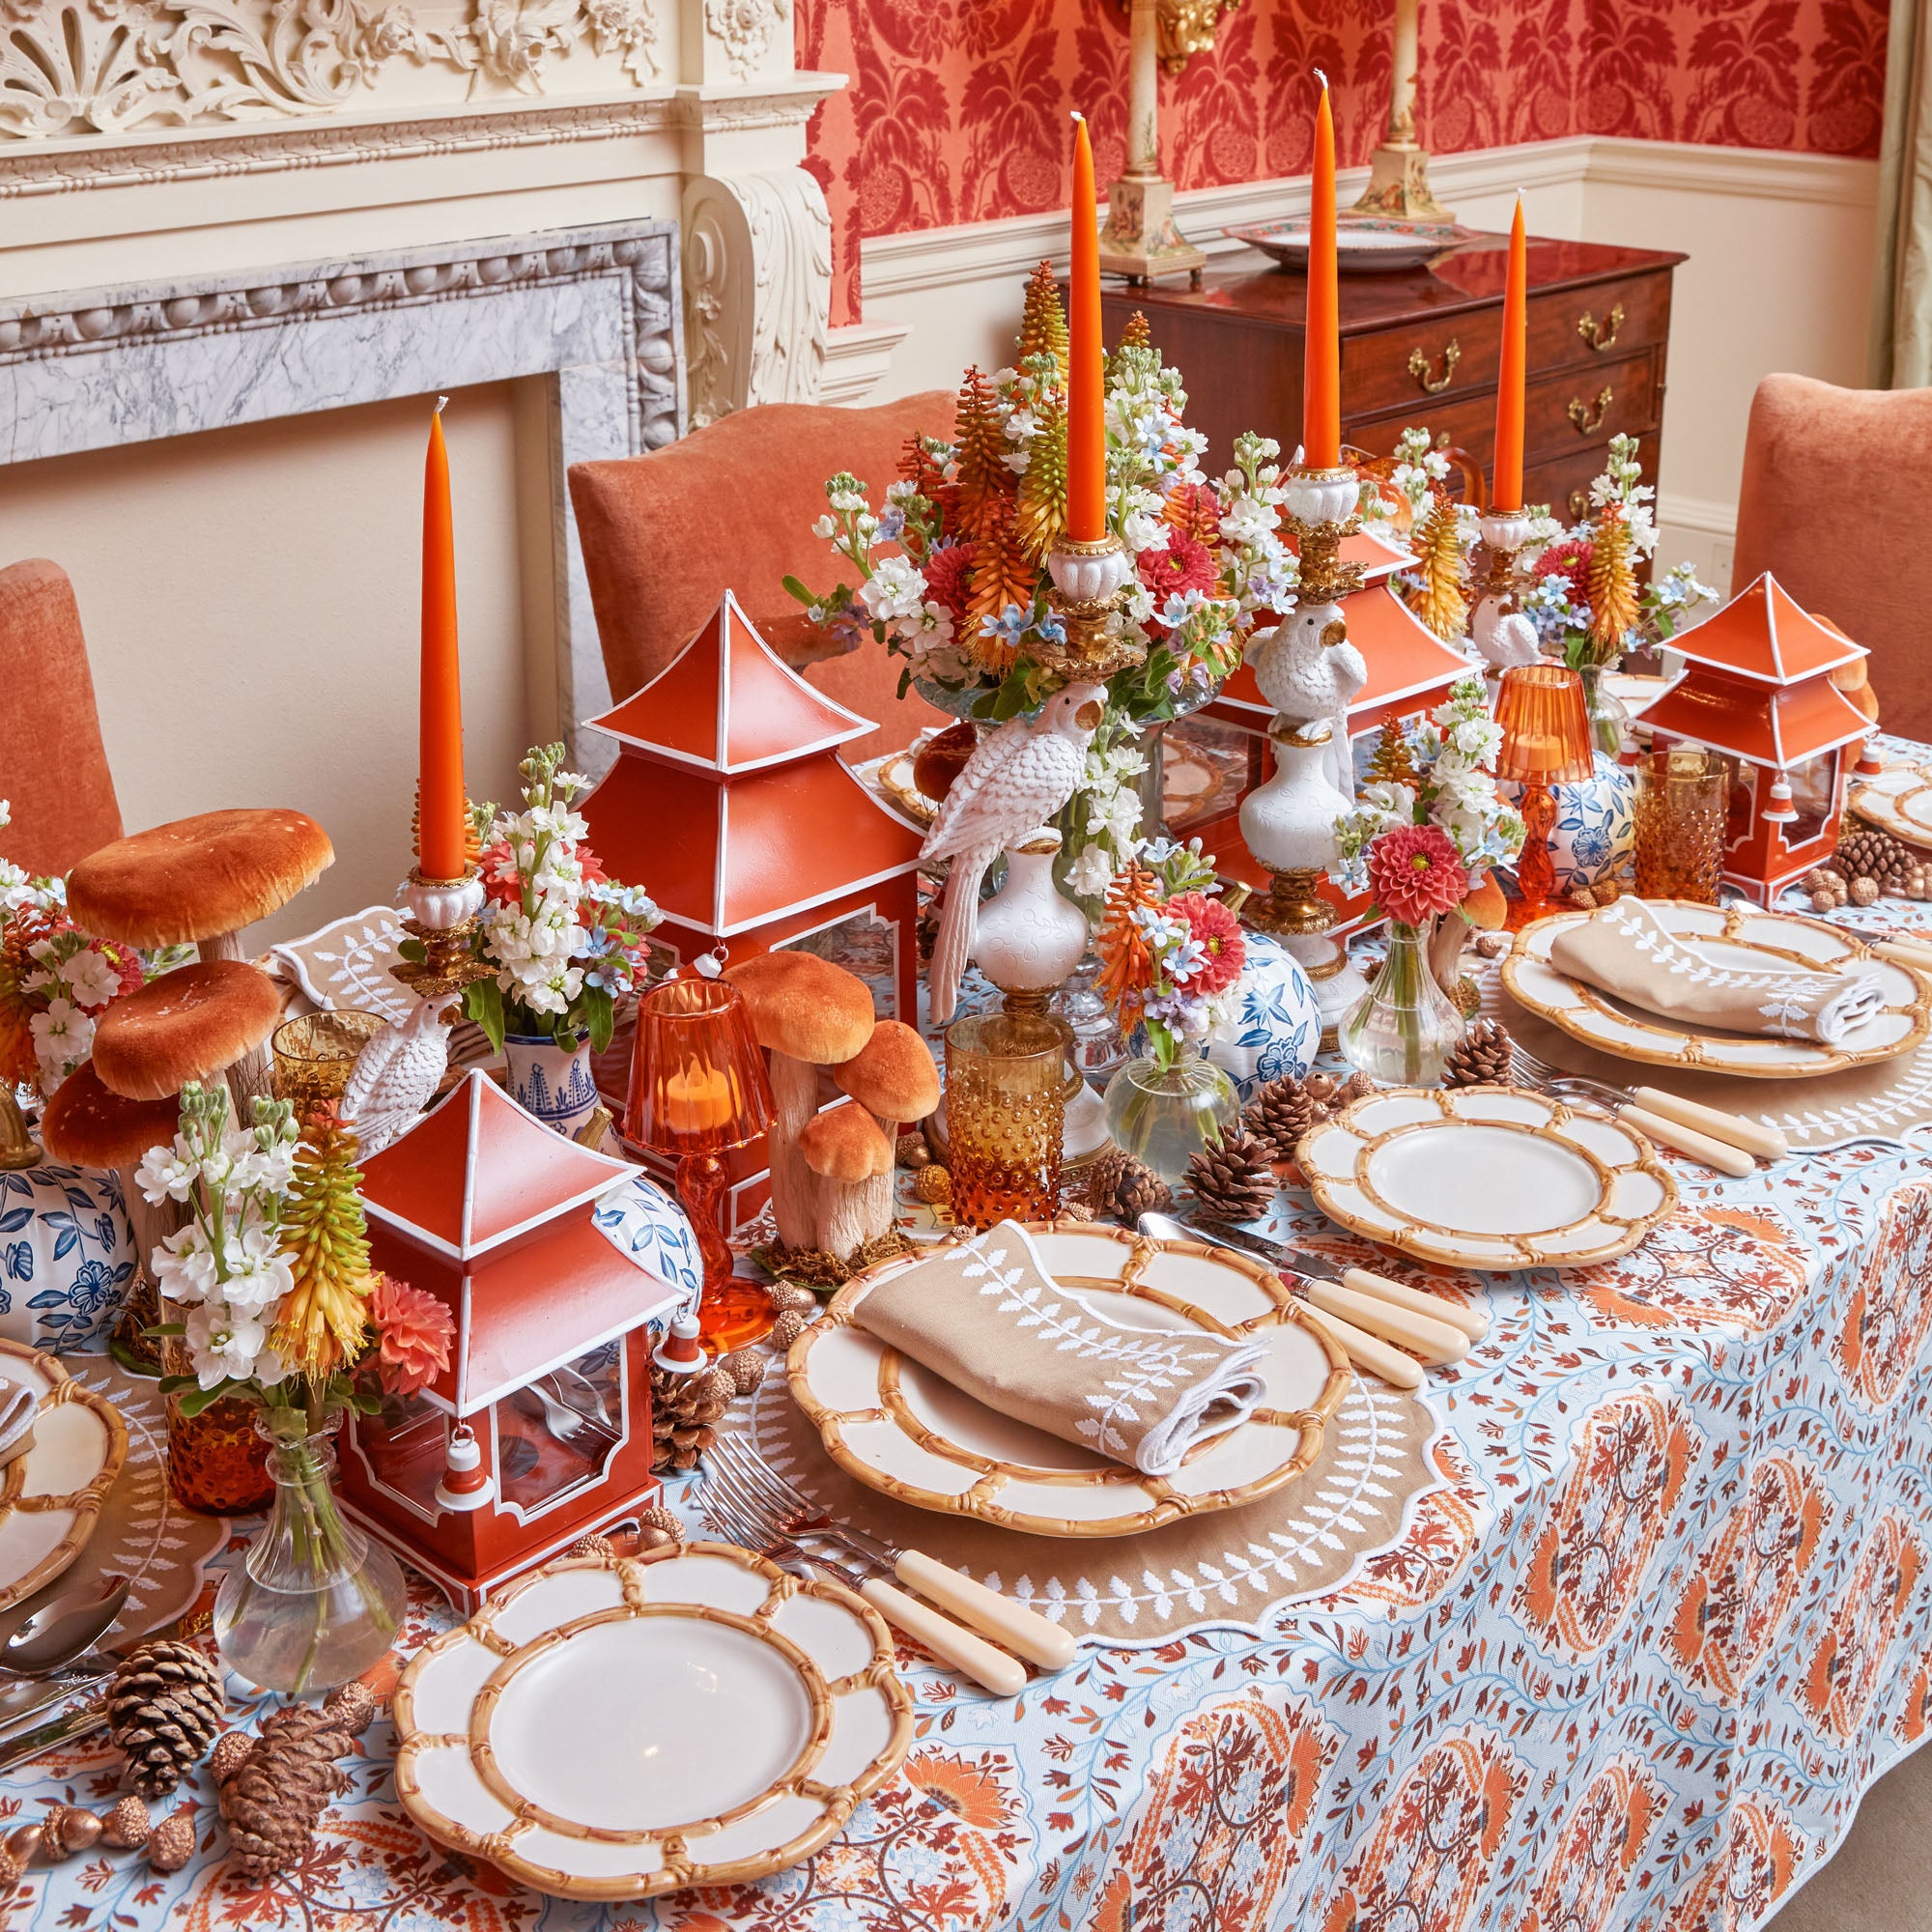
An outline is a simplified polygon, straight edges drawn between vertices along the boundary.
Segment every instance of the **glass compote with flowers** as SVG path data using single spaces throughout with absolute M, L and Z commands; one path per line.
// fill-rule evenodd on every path
M 588 1057 L 610 1046 L 617 1000 L 633 991 L 645 973 L 646 940 L 663 917 L 643 889 L 609 881 L 586 838 L 587 823 L 573 806 L 589 781 L 561 767 L 565 749 L 555 743 L 533 749 L 521 764 L 524 810 L 497 812 L 478 863 L 487 900 L 472 943 L 476 957 L 493 970 L 464 989 L 464 1011 L 507 1057 L 511 1093 L 534 1115 L 566 1135 L 577 1133 L 599 1104 Z
M 1205 1057 L 1204 1047 L 1232 1024 L 1246 953 L 1236 911 L 1218 895 L 1213 864 L 1196 839 L 1183 846 L 1169 840 L 1152 840 L 1114 878 L 1096 946 L 1102 965 L 1095 988 L 1114 1009 L 1123 1034 L 1144 1036 L 1149 1050 L 1130 1059 L 1114 1073 L 1105 1093 L 1106 1119 L 1115 1145 L 1172 1183 L 1179 1179 L 1196 1151 L 1219 1141 L 1239 1112 L 1239 1093 L 1225 1070 Z
M 136 1179 L 151 1205 L 172 1204 L 186 1219 L 152 1255 L 166 1320 L 159 1325 L 170 1420 L 170 1479 L 191 1506 L 206 1507 L 207 1450 L 197 1426 L 223 1408 L 244 1414 L 264 1442 L 274 1493 L 270 1518 L 218 1589 L 213 1621 L 224 1662 L 262 1688 L 298 1695 L 342 1683 L 378 1661 L 392 1643 L 405 1606 L 405 1583 L 397 1561 L 342 1516 L 333 1490 L 333 1432 L 349 1408 L 373 1413 L 385 1397 L 418 1391 L 448 1365 L 455 1322 L 440 1300 L 370 1268 L 354 1133 L 331 1114 L 315 1113 L 298 1128 L 287 1102 L 254 1100 L 250 1126 L 235 1123 L 225 1086 L 185 1086 L 176 1138 L 143 1156 Z

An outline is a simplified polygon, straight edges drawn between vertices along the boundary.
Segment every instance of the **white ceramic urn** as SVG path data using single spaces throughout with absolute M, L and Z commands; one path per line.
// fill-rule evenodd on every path
M 979 911 L 972 955 L 989 981 L 1006 992 L 1043 991 L 1058 987 L 1075 968 L 1085 951 L 1089 936 L 1086 917 L 1055 885 L 1052 867 L 1063 843 L 1059 832 L 1043 828 L 1007 849 L 1008 873 L 999 891 Z
M 1243 799 L 1238 816 L 1242 838 L 1254 859 L 1273 872 L 1305 869 L 1325 870 L 1337 858 L 1336 820 L 1352 807 L 1350 799 L 1331 781 L 1326 766 L 1331 731 L 1324 725 L 1306 725 L 1294 730 L 1271 732 L 1275 760 L 1274 774 Z

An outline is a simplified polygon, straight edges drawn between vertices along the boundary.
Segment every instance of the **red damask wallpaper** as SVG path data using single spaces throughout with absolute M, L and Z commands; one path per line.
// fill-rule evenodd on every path
M 1422 12 L 1422 133 L 1432 152 L 1445 153 L 1590 132 L 1720 145 L 1868 156 L 1878 152 L 1887 30 L 1887 0 L 1425 0 Z M 1121 0 L 797 0 L 799 66 L 849 73 L 850 87 L 821 107 L 810 128 L 809 163 L 825 187 L 835 221 L 835 323 L 858 319 L 861 237 L 1041 212 L 1066 193 L 1066 111 L 1077 104 L 1092 118 L 1099 181 L 1118 173 L 1123 154 L 1126 32 Z M 1389 0 L 1248 0 L 1223 20 L 1216 50 L 1163 85 L 1162 134 L 1167 173 L 1185 188 L 1296 174 L 1309 166 L 1314 66 L 1331 77 L 1341 161 L 1364 162 L 1379 132 L 1387 93 Z

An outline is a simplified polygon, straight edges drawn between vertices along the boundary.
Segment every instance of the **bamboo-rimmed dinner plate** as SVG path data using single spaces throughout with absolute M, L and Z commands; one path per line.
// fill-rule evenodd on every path
M 1855 781 L 1848 796 L 1848 810 L 1899 839 L 1920 850 L 1932 850 L 1932 765 L 1901 762 L 1889 765 L 1879 776 Z
M 101 1507 L 126 1460 L 128 1444 L 125 1422 L 110 1401 L 71 1378 L 58 1359 L 13 1341 L 0 1339 L 0 1378 L 35 1391 L 38 1401 L 32 1447 L 0 1469 L 0 1610 L 11 1609 L 73 1563 L 92 1534 Z
M 1314 1463 L 1326 1422 L 1346 1395 L 1351 1373 L 1337 1344 L 1304 1318 L 1300 1304 L 1263 1264 L 1197 1243 L 1153 1241 L 1120 1228 L 1027 1223 L 1043 1266 L 1056 1281 L 1125 1325 L 1168 1331 L 1201 1328 L 1222 1337 L 1252 1335 L 1266 1345 L 1264 1402 L 1245 1422 L 1201 1442 L 1172 1477 L 1152 1477 L 991 1410 L 857 1325 L 855 1315 L 873 1284 L 919 1263 L 918 1255 L 883 1263 L 849 1281 L 788 1352 L 789 1386 L 835 1462 L 852 1477 L 902 1502 L 1044 1536 L 1094 1538 L 1135 1534 L 1181 1517 L 1244 1504 L 1284 1487 Z
M 1485 1087 L 1451 1090 L 1394 1089 L 1358 1100 L 1304 1136 L 1295 1155 L 1319 1207 L 1341 1225 L 1424 1261 L 1483 1271 L 1509 1271 L 1539 1265 L 1577 1266 L 1609 1260 L 1633 1250 L 1678 1204 L 1676 1184 L 1642 1135 L 1603 1116 L 1577 1111 L 1545 1094 L 1512 1088 Z
M 825 1844 L 905 1758 L 912 1737 L 911 1700 L 895 1672 L 893 1639 L 875 1611 L 838 1584 L 794 1577 L 767 1559 L 727 1544 L 698 1542 L 636 1558 L 564 1558 L 511 1582 L 468 1623 L 429 1640 L 402 1673 L 394 1701 L 397 1791 L 410 1817 L 436 1841 L 486 1860 L 540 1892 L 585 1900 L 640 1899 L 686 1887 L 747 1884 L 794 1864 Z
M 1918 1045 L 1932 1030 L 1932 978 L 1874 955 L 1855 932 L 1795 913 L 1743 907 L 1720 908 L 1674 900 L 1645 900 L 1646 906 L 1670 932 L 1694 945 L 1719 965 L 1736 971 L 1801 970 L 1833 973 L 1856 967 L 1878 975 L 1886 1003 L 1834 1048 L 1810 1040 L 1693 1030 L 1678 1022 L 1627 1006 L 1557 970 L 1548 957 L 1556 934 L 1592 916 L 1582 911 L 1543 918 L 1521 930 L 1500 967 L 1501 983 L 1518 1003 L 1578 1040 L 1619 1059 L 1752 1078 L 1787 1078 L 1822 1074 L 1898 1057 Z

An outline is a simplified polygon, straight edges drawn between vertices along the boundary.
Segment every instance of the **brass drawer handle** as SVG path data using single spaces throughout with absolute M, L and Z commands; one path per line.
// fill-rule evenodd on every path
M 1431 378 L 1428 358 L 1424 350 L 1419 346 L 1412 349 L 1407 364 L 1408 371 L 1415 379 L 1423 391 L 1432 394 L 1438 393 L 1450 386 L 1462 354 L 1459 340 L 1452 338 L 1442 353 L 1440 377 Z
M 1598 394 L 1593 406 L 1587 406 L 1579 399 L 1572 397 L 1567 407 L 1568 419 L 1580 434 L 1593 435 L 1601 428 L 1613 398 L 1612 385 L 1605 384 Z
M 1625 316 L 1624 305 L 1618 300 L 1610 310 L 1601 327 L 1587 310 L 1578 320 L 1577 332 L 1583 341 L 1595 352 L 1604 353 L 1615 347 Z
M 1584 521 L 1589 506 L 1587 492 L 1581 487 L 1572 489 L 1567 496 L 1567 507 L 1573 524 Z

